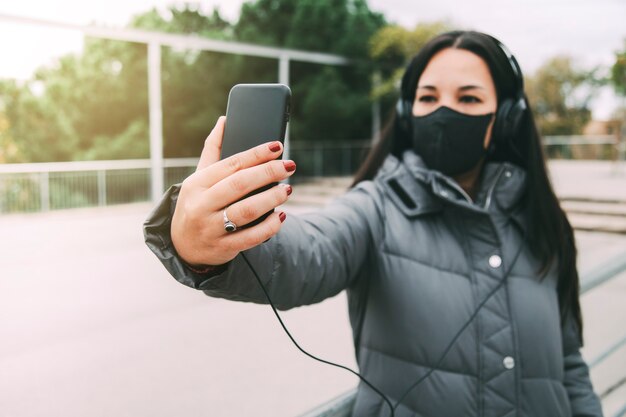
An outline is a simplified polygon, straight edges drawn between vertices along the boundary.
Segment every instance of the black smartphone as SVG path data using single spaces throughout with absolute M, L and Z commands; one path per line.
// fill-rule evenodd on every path
M 230 91 L 228 99 L 226 114 L 226 121 L 221 154 L 222 159 L 243 151 L 250 149 L 262 143 L 270 141 L 279 141 L 284 144 L 285 133 L 289 119 L 291 92 L 290 88 L 283 84 L 237 84 Z M 242 199 L 263 191 L 274 186 L 278 183 L 271 183 L 246 195 Z M 273 212 L 272 210 L 256 220 L 240 227 L 249 227 L 259 223 Z M 276 158 L 282 158 L 282 154 Z

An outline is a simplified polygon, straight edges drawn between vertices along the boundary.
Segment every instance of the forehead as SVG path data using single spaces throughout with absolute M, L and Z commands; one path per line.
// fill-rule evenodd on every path
M 418 87 L 426 85 L 431 85 L 439 88 L 452 87 L 456 87 L 469 84 L 476 85 L 495 91 L 495 87 L 490 72 L 489 68 L 484 60 L 480 57 L 472 52 L 461 49 L 446 48 L 440 51 L 433 56 L 428 63 L 418 82 Z

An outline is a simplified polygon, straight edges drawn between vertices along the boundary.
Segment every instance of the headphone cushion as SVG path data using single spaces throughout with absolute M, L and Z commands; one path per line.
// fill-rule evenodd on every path
M 411 129 L 411 116 L 412 104 L 410 101 L 400 98 L 396 105 L 396 113 L 397 121 L 400 127 L 402 135 L 406 135 L 410 133 Z
M 496 119 L 493 130 L 493 138 L 498 141 L 505 141 L 515 136 L 521 125 L 524 114 L 527 108 L 525 99 L 523 97 L 516 100 L 510 99 L 504 100 L 500 105 L 496 114 Z
M 513 100 L 509 99 L 506 99 L 499 104 L 496 114 L 496 121 L 494 122 L 493 131 L 491 135 L 493 141 L 499 142 L 505 140 L 507 136 L 508 126 L 507 128 L 509 115 L 513 106 Z

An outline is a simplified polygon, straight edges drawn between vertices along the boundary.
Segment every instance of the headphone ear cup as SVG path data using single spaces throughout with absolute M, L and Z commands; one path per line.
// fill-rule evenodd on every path
M 513 107 L 510 112 L 510 123 L 511 135 L 514 136 L 518 132 L 520 128 L 525 114 L 527 110 L 527 105 L 524 97 L 520 97 L 515 103 Z
M 504 100 L 500 105 L 496 114 L 496 118 L 492 135 L 492 140 L 495 140 L 501 143 L 511 140 L 517 133 L 521 125 L 525 113 L 527 109 L 526 100 L 522 97 L 515 101 L 508 99 Z
M 496 117 L 492 131 L 491 143 L 495 144 L 499 143 L 503 143 L 509 138 L 510 130 L 510 117 L 511 111 L 513 107 L 513 100 L 509 99 L 506 99 L 499 104 L 496 114 Z
M 408 100 L 403 100 L 401 97 L 396 104 L 396 116 L 399 128 L 400 128 L 400 134 L 404 137 L 408 137 L 411 131 L 411 122 L 410 118 L 411 114 L 411 107 Z
M 517 147 L 514 143 L 514 139 L 522 124 L 523 120 L 528 108 L 524 97 L 521 97 L 516 100 L 510 99 L 504 100 L 500 105 L 496 113 L 496 118 L 492 132 L 492 136 L 488 152 L 489 155 L 493 155 L 496 151 L 496 147 L 499 147 L 507 152 L 513 152 L 523 159 L 519 154 Z

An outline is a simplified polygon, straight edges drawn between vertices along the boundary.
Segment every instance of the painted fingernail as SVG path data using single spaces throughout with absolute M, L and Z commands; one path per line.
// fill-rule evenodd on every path
M 279 216 L 281 223 L 285 221 L 286 217 L 286 214 L 283 212 L 282 211 L 279 215 Z
M 288 196 L 292 194 L 292 190 L 293 191 L 291 186 L 289 185 L 285 186 L 287 187 L 286 191 Z
M 271 152 L 276 152 L 280 150 L 281 149 L 280 142 L 271 142 L 273 143 L 269 144 L 269 148 Z
M 285 169 L 289 172 L 293 172 L 296 168 L 296 166 L 295 162 L 291 161 L 285 161 L 284 164 Z

